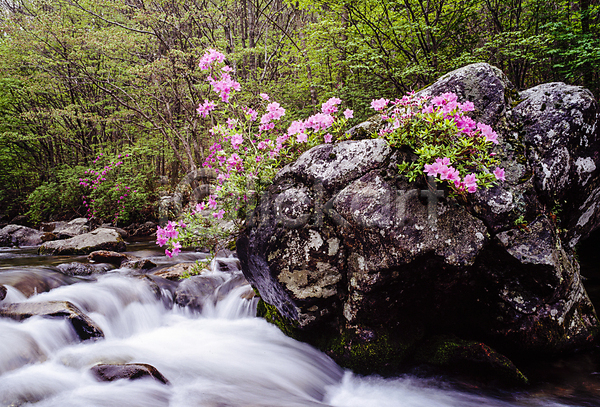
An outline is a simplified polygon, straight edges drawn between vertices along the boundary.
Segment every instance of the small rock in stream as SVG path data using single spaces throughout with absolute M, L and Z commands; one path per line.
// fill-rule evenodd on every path
M 99 338 L 103 338 L 104 334 L 100 327 L 90 318 L 71 302 L 65 301 L 47 301 L 49 302 L 27 303 L 18 303 L 10 304 L 0 308 L 0 316 L 10 318 L 19 321 L 35 316 L 62 318 L 67 318 L 82 341 L 85 340 Z
M 169 384 L 169 382 L 154 366 L 143 363 L 133 363 L 131 364 L 98 364 L 91 368 L 92 374 L 100 381 L 106 381 L 110 382 L 121 379 L 125 379 L 134 380 L 149 377 L 159 381 L 164 384 Z
M 6 287 L 2 285 L 0 285 L 0 301 L 4 300 L 5 296 L 6 298 L 7 291 Z

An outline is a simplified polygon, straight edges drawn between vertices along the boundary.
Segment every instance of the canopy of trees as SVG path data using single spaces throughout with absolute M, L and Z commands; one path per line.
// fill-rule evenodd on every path
M 600 0 L 529 0 L 229 0 L 0 0 L 0 223 L 27 212 L 34 222 L 86 214 L 86 191 L 79 181 L 88 169 L 98 167 L 100 153 L 107 158 L 130 153 L 130 161 L 112 174 L 140 194 L 120 219 L 132 222 L 138 216 L 152 216 L 151 204 L 159 189 L 159 176 L 173 184 L 184 173 L 197 167 L 203 159 L 213 118 L 200 118 L 194 110 L 211 92 L 196 64 L 207 47 L 226 52 L 236 80 L 242 84 L 241 98 L 250 105 L 263 91 L 288 108 L 289 120 L 312 113 L 329 97 L 338 96 L 354 111 L 356 123 L 370 115 L 368 107 L 372 98 L 395 98 L 408 91 L 420 89 L 448 71 L 473 62 L 488 62 L 502 69 L 519 89 L 545 82 L 560 81 L 585 86 L 600 96 Z

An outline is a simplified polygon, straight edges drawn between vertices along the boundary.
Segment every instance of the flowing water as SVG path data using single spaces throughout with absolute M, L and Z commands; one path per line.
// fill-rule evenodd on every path
M 55 265 L 75 261 L 86 262 L 84 257 L 67 256 L 63 257 L 37 256 L 34 249 L 5 249 L 0 252 L 0 283 L 8 287 L 7 297 L 0 305 L 17 302 L 70 301 L 87 314 L 103 331 L 106 338 L 81 342 L 71 325 L 66 320 L 33 317 L 20 322 L 0 317 L 0 406 L 96 406 L 119 407 L 123 406 L 282 407 L 338 406 L 348 407 L 503 406 L 582 406 L 599 405 L 600 384 L 588 367 L 578 374 L 578 383 L 556 390 L 566 382 L 562 378 L 525 391 L 484 391 L 440 377 L 424 378 L 412 375 L 389 378 L 356 375 L 339 367 L 324 354 L 309 346 L 284 336 L 276 327 L 255 316 L 256 299 L 246 299 L 249 287 L 239 284 L 229 291 L 225 290 L 242 273 L 235 268 L 236 260 L 230 257 L 213 263 L 209 274 L 225 283 L 205 302 L 201 312 L 173 305 L 172 294 L 123 269 L 113 269 L 104 274 L 86 278 L 68 277 L 58 272 Z M 100 363 L 145 363 L 156 367 L 170 383 L 164 384 L 151 378 L 102 382 L 95 379 L 89 369 Z M 167 260 L 148 247 L 131 245 L 130 252 L 164 266 Z M 185 253 L 181 260 L 203 259 L 203 254 Z M 593 388 L 581 393 L 581 380 Z M 227 271 L 220 271 L 219 264 L 228 263 Z M 24 280 L 38 282 L 32 285 L 22 284 Z

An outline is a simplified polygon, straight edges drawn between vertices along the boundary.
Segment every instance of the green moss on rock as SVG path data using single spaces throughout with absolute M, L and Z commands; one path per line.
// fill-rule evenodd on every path
M 283 316 L 274 305 L 269 304 L 260 299 L 257 305 L 257 316 L 262 318 L 278 327 L 284 334 L 295 339 L 300 340 L 301 335 L 297 328 L 298 326 L 297 321 L 292 320 Z M 258 294 L 257 289 L 253 290 Z

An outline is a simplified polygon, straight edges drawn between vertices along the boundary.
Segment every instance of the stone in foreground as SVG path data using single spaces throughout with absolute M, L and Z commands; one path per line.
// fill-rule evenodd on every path
M 35 316 L 40 316 L 50 318 L 64 318 L 69 320 L 78 336 L 83 340 L 102 338 L 104 337 L 103 332 L 99 326 L 77 307 L 68 301 L 49 301 L 47 302 L 36 302 L 18 303 L 10 304 L 0 308 L 0 316 L 10 318 L 19 321 Z

